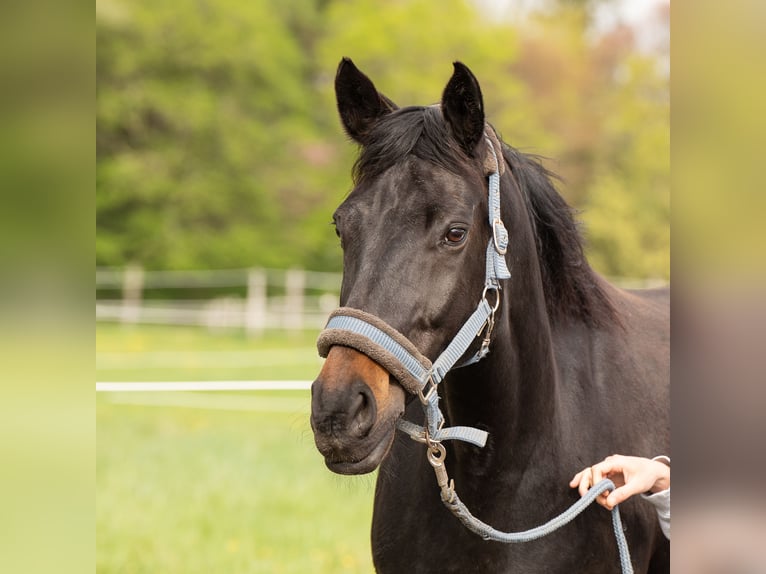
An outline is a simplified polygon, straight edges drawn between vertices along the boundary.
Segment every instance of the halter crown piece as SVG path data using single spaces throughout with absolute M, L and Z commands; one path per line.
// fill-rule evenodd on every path
M 358 309 L 342 307 L 332 313 L 325 328 L 318 338 L 317 345 L 320 356 L 326 358 L 331 347 L 337 345 L 354 348 L 378 363 L 396 378 L 407 391 L 418 396 L 424 408 L 426 423 L 423 427 L 402 419 L 397 422 L 398 428 L 416 440 L 425 442 L 431 446 L 443 440 L 462 440 L 481 447 L 485 446 L 488 434 L 477 428 L 461 426 L 443 428 L 444 418 L 439 406 L 438 385 L 478 336 L 485 332 L 480 349 L 459 367 L 476 363 L 488 355 L 495 314 L 500 305 L 500 281 L 511 277 L 504 256 L 507 250 L 509 237 L 500 215 L 499 171 L 504 167 L 499 161 L 493 140 L 498 139 L 488 126 L 485 136 L 493 162 L 488 177 L 488 220 L 492 233 L 486 252 L 485 286 L 479 304 L 446 348 L 433 363 L 427 358 L 403 335 L 379 318 Z M 494 297 L 494 302 L 490 304 L 490 292 Z

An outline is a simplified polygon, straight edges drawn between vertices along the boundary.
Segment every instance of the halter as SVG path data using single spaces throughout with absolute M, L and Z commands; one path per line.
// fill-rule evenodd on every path
M 480 334 L 485 333 L 480 349 L 457 368 L 476 363 L 488 355 L 496 312 L 500 304 L 501 281 L 512 277 L 505 261 L 509 238 L 500 213 L 499 178 L 504 166 L 499 162 L 495 148 L 496 136 L 489 127 L 484 135 L 493 160 L 488 177 L 488 218 L 492 233 L 486 252 L 485 286 L 477 307 L 446 348 L 433 363 L 426 357 L 403 335 L 380 318 L 357 309 L 342 307 L 332 312 L 316 343 L 320 356 L 326 358 L 332 346 L 339 345 L 354 348 L 379 364 L 398 380 L 405 389 L 419 398 L 424 410 L 426 423 L 423 427 L 400 418 L 396 427 L 427 447 L 427 458 L 435 473 L 442 501 L 464 526 L 484 539 L 507 543 L 527 542 L 547 535 L 574 519 L 603 492 L 616 489 L 614 483 L 608 479 L 600 481 L 572 506 L 543 525 L 521 532 L 501 532 L 474 517 L 458 496 L 444 464 L 446 449 L 441 443 L 445 440 L 461 440 L 484 448 L 489 433 L 475 427 L 459 426 L 444 428 L 444 417 L 439 407 L 438 385 Z M 632 574 L 633 570 L 618 507 L 610 511 L 623 574 Z M 495 302 L 490 303 L 490 292 Z
M 492 232 L 486 251 L 485 285 L 477 307 L 439 357 L 432 363 L 403 335 L 379 318 L 358 309 L 342 307 L 332 313 L 324 330 L 320 335 L 317 344 L 320 356 L 326 357 L 331 347 L 337 345 L 352 347 L 373 359 L 395 376 L 402 386 L 411 393 L 417 395 L 424 409 L 426 422 L 425 427 L 400 419 L 397 424 L 398 429 L 415 439 L 432 445 L 444 440 L 462 440 L 483 448 L 489 433 L 476 428 L 463 426 L 443 428 L 444 418 L 439 406 L 438 385 L 480 334 L 485 333 L 480 349 L 459 367 L 476 363 L 488 355 L 496 311 L 500 304 L 500 281 L 511 277 L 505 261 L 509 238 L 500 213 L 499 172 L 501 168 L 491 137 L 487 135 L 486 140 L 494 162 L 488 177 L 488 219 Z

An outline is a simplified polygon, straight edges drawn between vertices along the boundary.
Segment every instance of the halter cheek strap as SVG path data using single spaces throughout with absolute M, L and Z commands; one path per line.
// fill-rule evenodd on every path
M 491 137 L 488 133 L 486 140 L 494 162 L 494 170 L 489 174 L 488 193 L 488 218 L 492 233 L 486 252 L 485 286 L 479 304 L 446 348 L 432 364 L 407 338 L 381 319 L 358 309 L 342 307 L 332 313 L 317 342 L 319 355 L 326 358 L 331 347 L 337 345 L 351 347 L 371 358 L 393 375 L 407 391 L 418 396 L 424 408 L 426 423 L 425 428 L 403 420 L 399 421 L 398 428 L 415 439 L 424 441 L 461 440 L 483 447 L 488 436 L 485 431 L 471 427 L 457 427 L 443 428 L 444 418 L 439 407 L 438 385 L 468 349 L 476 338 L 484 332 L 484 339 L 478 352 L 459 367 L 475 363 L 488 355 L 495 314 L 500 304 L 500 281 L 511 277 L 504 258 L 508 245 L 508 234 L 500 215 L 499 172 L 501 166 Z M 495 302 L 490 303 L 487 297 L 492 291 Z

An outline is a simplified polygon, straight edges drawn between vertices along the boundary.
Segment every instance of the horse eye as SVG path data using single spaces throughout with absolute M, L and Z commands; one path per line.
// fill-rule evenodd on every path
M 462 243 L 466 236 L 467 232 L 464 228 L 454 227 L 450 228 L 445 237 L 448 244 L 455 245 Z

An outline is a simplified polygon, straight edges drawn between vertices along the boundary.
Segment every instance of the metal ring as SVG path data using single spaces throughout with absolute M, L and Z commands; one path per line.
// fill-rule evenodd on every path
M 446 456 L 446 450 L 444 446 L 439 442 L 432 442 L 429 446 L 427 456 L 429 462 L 433 467 L 437 467 L 442 465 L 444 460 Z
M 498 310 L 500 303 L 500 299 L 499 288 L 493 286 L 485 285 L 482 295 L 482 301 L 487 301 L 489 304 L 487 297 L 487 293 L 491 290 L 495 292 L 496 300 L 492 309 L 493 314 Z

